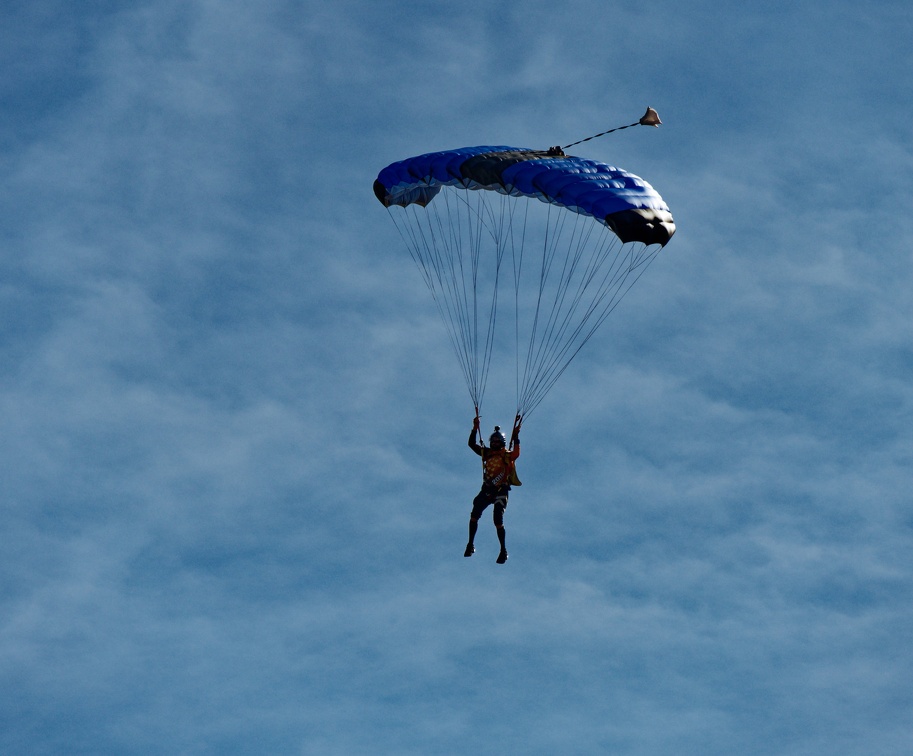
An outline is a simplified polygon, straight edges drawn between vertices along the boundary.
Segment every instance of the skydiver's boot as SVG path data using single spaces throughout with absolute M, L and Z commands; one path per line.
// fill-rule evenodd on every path
M 508 554 L 505 543 L 506 535 L 505 527 L 501 526 L 497 528 L 497 533 L 501 548 L 499 555 L 496 561 L 499 564 L 504 564 L 508 558 Z

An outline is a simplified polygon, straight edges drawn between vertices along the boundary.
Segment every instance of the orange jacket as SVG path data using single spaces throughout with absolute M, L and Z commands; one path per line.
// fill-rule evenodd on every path
M 482 457 L 483 465 L 483 482 L 496 487 L 507 486 L 518 486 L 522 485 L 517 475 L 515 464 L 516 459 L 520 456 L 520 446 L 519 439 L 515 440 L 512 449 L 492 449 L 479 445 L 476 441 L 476 431 L 474 428 L 468 440 L 468 445 L 477 454 Z

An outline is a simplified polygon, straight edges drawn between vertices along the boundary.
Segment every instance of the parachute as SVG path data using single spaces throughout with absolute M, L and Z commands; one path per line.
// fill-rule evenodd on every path
M 525 418 L 535 409 L 581 349 L 676 231 L 673 218 L 663 198 L 645 181 L 632 173 L 597 161 L 565 155 L 560 147 L 546 151 L 506 146 L 476 146 L 419 155 L 388 165 L 374 181 L 374 194 L 389 211 L 439 309 L 477 411 L 482 406 L 493 354 L 514 351 L 517 413 Z M 502 328 L 499 319 L 499 294 L 504 288 L 511 296 L 513 328 Z

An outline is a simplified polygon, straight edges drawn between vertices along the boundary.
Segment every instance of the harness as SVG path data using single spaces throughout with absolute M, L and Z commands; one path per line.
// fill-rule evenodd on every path
M 483 476 L 483 489 L 487 488 L 496 493 L 502 488 L 509 490 L 511 486 L 521 486 L 522 484 L 517 475 L 515 461 L 510 455 L 514 445 L 514 439 L 517 439 L 522 422 L 522 416 L 518 413 L 515 419 L 509 447 L 496 450 L 486 447 L 480 432 L 479 437 L 480 454 Z M 486 453 L 493 454 L 499 451 L 502 456 L 503 468 L 493 480 L 486 480 Z M 476 407 L 476 416 L 477 424 L 479 418 L 478 407 Z

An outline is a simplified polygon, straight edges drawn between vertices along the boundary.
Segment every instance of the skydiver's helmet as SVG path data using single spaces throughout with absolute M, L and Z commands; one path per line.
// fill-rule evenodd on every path
M 500 426 L 495 426 L 494 430 L 489 439 L 489 446 L 493 449 L 502 449 L 506 448 L 506 436 L 501 431 Z

